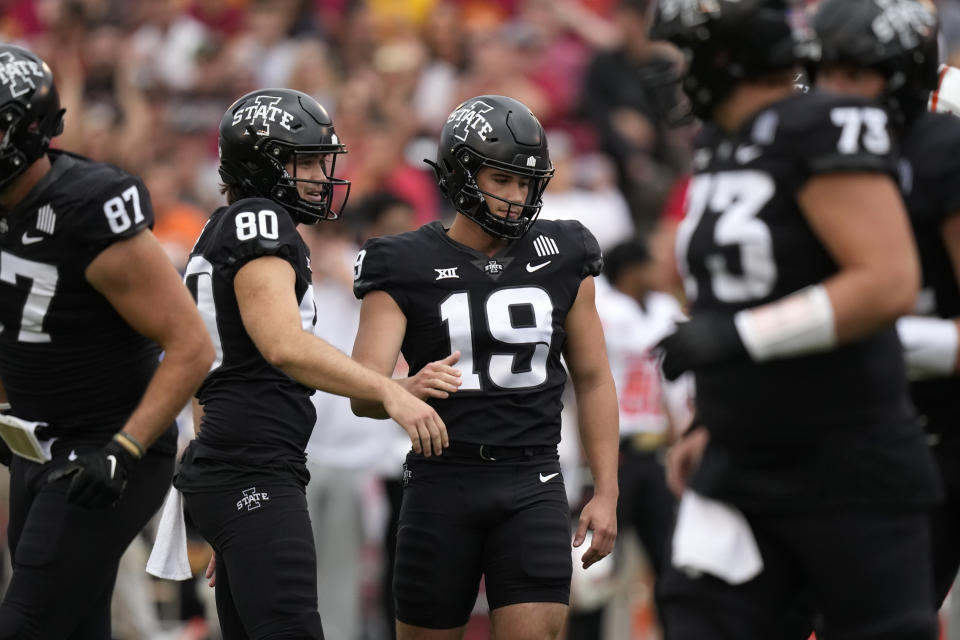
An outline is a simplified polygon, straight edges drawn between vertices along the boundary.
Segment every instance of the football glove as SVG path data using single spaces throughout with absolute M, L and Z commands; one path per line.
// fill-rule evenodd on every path
M 703 369 L 734 360 L 749 357 L 731 315 L 701 313 L 686 322 L 678 323 L 675 331 L 658 342 L 653 349 L 653 354 L 660 357 L 662 373 L 669 380 L 675 380 L 686 371 Z
M 48 478 L 48 482 L 53 483 L 65 478 L 71 478 L 67 496 L 68 501 L 80 506 L 96 509 L 114 506 L 119 500 L 126 485 L 128 474 L 138 459 L 127 449 L 115 440 L 111 440 L 100 450 L 80 455 L 75 460 L 52 472 Z

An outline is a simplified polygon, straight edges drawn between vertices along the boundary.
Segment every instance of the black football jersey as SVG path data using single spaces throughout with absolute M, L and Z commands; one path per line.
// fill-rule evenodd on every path
M 952 114 L 926 113 L 913 122 L 903 135 L 900 169 L 901 184 L 920 256 L 923 276 L 923 289 L 918 297 L 917 314 L 945 318 L 960 316 L 960 290 L 952 263 L 941 235 L 942 226 L 947 218 L 960 212 L 960 120 Z M 911 383 L 911 392 L 915 405 L 930 429 L 939 432 L 960 416 L 960 376 L 919 381 Z
M 47 422 L 61 434 L 62 443 L 104 441 L 121 427 L 140 400 L 158 364 L 159 346 L 132 329 L 107 301 L 85 278 L 85 270 L 97 255 L 113 243 L 152 227 L 153 213 L 149 196 L 141 181 L 115 167 L 71 154 L 51 151 L 52 168 L 14 210 L 0 211 L 0 374 L 16 416 L 30 420 Z M 157 441 L 157 448 L 174 449 L 174 433 Z
M 247 198 L 213 212 L 191 252 L 184 279 L 196 302 L 215 347 L 215 361 L 196 395 L 205 410 L 199 435 L 193 444 L 191 460 L 202 460 L 209 465 L 221 463 L 225 468 L 199 479 L 181 470 L 177 486 L 186 490 L 204 488 L 203 482 L 227 481 L 228 468 L 246 467 L 264 470 L 268 475 L 291 468 L 302 476 L 306 445 L 317 417 L 310 398 L 314 390 L 297 382 L 265 360 L 244 328 L 234 289 L 234 278 L 238 270 L 251 260 L 265 256 L 274 256 L 287 260 L 296 273 L 295 292 L 300 306 L 303 331 L 313 332 L 316 316 L 308 249 L 287 211 L 269 199 Z
M 579 222 L 538 220 L 526 234 L 492 257 L 453 241 L 438 221 L 412 232 L 369 240 L 359 252 L 355 267 L 355 293 L 360 299 L 371 290 L 385 290 L 396 302 L 408 320 L 402 350 L 412 373 L 458 349 L 462 354 L 456 366 L 462 373 L 462 387 L 448 398 L 429 400 L 446 424 L 451 441 L 502 446 L 550 446 L 560 440 L 561 394 L 567 377 L 560 358 L 566 341 L 565 320 L 585 277 L 598 275 L 603 262 L 597 241 Z
M 747 360 L 695 373 L 697 417 L 710 429 L 712 446 L 693 482 L 705 494 L 757 505 L 870 501 L 913 502 L 929 498 L 932 484 L 926 469 L 922 439 L 910 406 L 902 351 L 893 326 L 828 352 L 758 364 Z M 678 228 L 677 251 L 693 316 L 700 312 L 733 313 L 779 299 L 838 272 L 838 268 L 796 204 L 798 192 L 813 175 L 842 172 L 882 172 L 896 175 L 896 152 L 885 112 L 865 102 L 815 91 L 788 97 L 754 114 L 733 134 L 712 126 L 705 127 L 698 144 L 686 215 Z M 899 485 L 889 492 L 889 483 L 870 477 L 866 490 L 837 478 L 857 472 L 860 462 L 868 468 L 883 468 Z M 851 446 L 860 451 L 851 464 Z

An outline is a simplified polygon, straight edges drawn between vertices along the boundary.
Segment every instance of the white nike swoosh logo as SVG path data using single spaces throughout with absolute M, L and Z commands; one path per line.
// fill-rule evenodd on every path
M 550 264 L 552 261 L 549 260 L 545 262 L 538 265 L 532 265 L 529 261 L 526 265 L 526 270 L 531 273 L 536 271 Z
M 763 153 L 762 149 L 756 145 L 742 145 L 737 148 L 735 155 L 736 161 L 741 164 L 747 164 L 751 162 L 762 155 Z
M 107 456 L 107 459 L 110 463 L 110 478 L 112 479 L 114 478 L 116 465 L 117 464 L 116 457 L 111 454 Z
M 44 236 L 40 236 L 34 237 L 28 235 L 28 232 L 24 232 L 21 239 L 23 245 L 27 245 L 36 243 L 44 240 Z
M 541 473 L 539 474 L 539 478 L 542 483 L 546 483 L 547 482 L 553 478 L 559 475 L 559 471 L 551 474 L 545 475 Z
M 68 461 L 73 461 L 77 459 L 77 455 L 75 452 L 75 450 L 71 450 L 70 454 L 68 456 Z

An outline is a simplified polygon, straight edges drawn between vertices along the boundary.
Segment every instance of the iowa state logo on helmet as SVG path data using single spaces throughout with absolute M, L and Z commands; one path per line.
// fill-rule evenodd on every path
M 10 51 L 2 51 L 0 55 L 0 85 L 10 88 L 12 98 L 15 98 L 26 93 L 36 87 L 33 77 L 44 78 L 43 67 L 34 60 L 14 56 Z
M 452 132 L 453 137 L 463 142 L 467 140 L 470 131 L 474 131 L 482 140 L 487 141 L 487 135 L 493 131 L 493 127 L 485 115 L 495 108 L 481 100 L 475 100 L 463 104 L 448 116 L 448 123 L 455 122 Z
M 276 96 L 258 95 L 251 104 L 239 108 L 234 114 L 232 122 L 233 125 L 245 123 L 254 127 L 257 135 L 262 136 L 270 136 L 271 125 L 276 124 L 291 132 L 294 130 L 295 116 L 289 112 L 277 106 L 282 101 L 282 97 Z

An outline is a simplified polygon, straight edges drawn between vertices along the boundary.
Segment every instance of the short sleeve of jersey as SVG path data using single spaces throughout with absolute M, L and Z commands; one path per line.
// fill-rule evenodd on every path
M 575 227 L 582 240 L 584 249 L 584 255 L 580 275 L 581 279 L 590 276 L 597 276 L 602 272 L 603 262 L 602 252 L 596 239 L 592 233 L 583 225 L 578 221 L 574 221 Z
M 883 109 L 863 100 L 813 91 L 796 97 L 780 106 L 776 145 L 797 156 L 801 173 L 806 178 L 821 174 L 844 172 L 878 172 L 896 176 L 898 154 L 887 114 Z
M 354 294 L 360 300 L 370 291 L 381 290 L 391 295 L 403 310 L 405 299 L 400 285 L 395 276 L 395 272 L 403 263 L 397 259 L 398 248 L 394 237 L 378 237 L 367 240 L 360 250 L 354 266 Z
M 140 179 L 106 165 L 96 167 L 85 179 L 94 186 L 75 208 L 76 214 L 72 221 L 70 233 L 80 249 L 83 265 L 89 264 L 96 256 L 113 243 L 133 236 L 145 229 L 153 227 L 154 215 L 148 191 Z
M 272 256 L 283 258 L 295 266 L 301 239 L 291 216 L 280 206 L 269 200 L 258 198 L 251 198 L 238 201 L 231 205 L 220 220 L 215 232 L 217 236 L 213 243 L 217 252 L 213 259 L 230 278 L 246 263 L 259 257 Z

